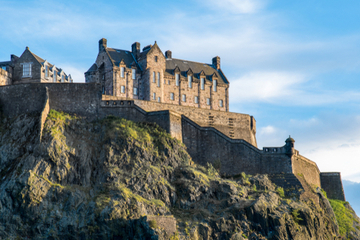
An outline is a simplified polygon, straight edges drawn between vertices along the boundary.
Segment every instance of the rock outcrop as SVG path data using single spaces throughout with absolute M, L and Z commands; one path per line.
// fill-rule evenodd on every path
M 308 194 L 301 192 L 285 199 L 282 189 L 275 186 L 266 175 L 249 176 L 245 174 L 231 178 L 222 178 L 211 164 L 206 167 L 195 165 L 186 151 L 184 145 L 157 126 L 149 123 L 136 123 L 113 117 L 108 117 L 100 121 L 89 122 L 85 119 L 51 110 L 44 126 L 40 140 L 39 116 L 22 115 L 12 119 L 2 118 L 0 128 L 0 239 L 257 239 L 340 239 L 339 229 L 328 201 L 320 192 Z M 313 198 L 303 196 L 318 196 Z

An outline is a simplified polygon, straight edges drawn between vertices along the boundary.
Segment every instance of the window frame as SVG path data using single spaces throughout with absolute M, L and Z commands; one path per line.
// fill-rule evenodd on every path
M 120 91 L 121 93 L 125 93 L 125 86 L 123 85 L 121 85 Z
M 195 104 L 198 104 L 199 103 L 199 99 L 198 96 L 195 96 L 194 99 Z
M 180 75 L 181 74 L 177 73 L 176 72 L 175 77 L 176 86 L 179 86 L 180 82 Z
M 186 102 L 186 94 L 182 94 L 182 102 Z
M 136 78 L 136 70 L 134 67 L 132 70 L 132 79 L 135 80 Z
M 223 104 L 223 100 L 221 98 L 219 101 L 219 105 L 220 107 L 224 107 Z
M 22 77 L 31 77 L 32 75 L 32 63 L 23 63 L 22 68 L 23 66 L 22 71 Z
M 200 80 L 201 84 L 201 90 L 205 90 L 205 78 L 203 77 L 202 76 Z
M 123 78 L 125 77 L 125 67 L 121 67 L 120 71 L 121 73 L 120 72 L 120 77 Z
M 206 103 L 209 107 L 211 103 L 210 98 L 206 98 Z
M 217 92 L 217 80 L 214 79 L 213 82 L 213 91 L 216 92 Z
M 174 101 L 174 93 L 171 92 L 170 95 L 170 100 Z
M 188 84 L 189 88 L 192 88 L 192 83 L 193 79 L 192 81 L 192 75 L 188 75 Z
M 138 88 L 137 87 L 133 87 L 133 95 L 137 96 L 138 94 Z

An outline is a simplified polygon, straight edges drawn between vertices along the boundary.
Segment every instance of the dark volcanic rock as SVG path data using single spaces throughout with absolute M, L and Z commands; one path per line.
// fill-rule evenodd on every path
M 204 167 L 195 165 L 191 160 L 183 144 L 172 138 L 160 128 L 152 124 L 140 124 L 112 117 L 90 123 L 83 119 L 57 112 L 51 111 L 45 124 L 41 142 L 40 138 L 38 117 L 23 115 L 13 119 L 3 119 L 0 128 L 0 239 L 170 239 L 338 239 L 338 229 L 325 198 L 321 197 L 316 201 L 295 196 L 291 199 L 282 199 L 266 175 L 248 176 L 244 173 L 237 179 L 222 179 L 212 166 Z

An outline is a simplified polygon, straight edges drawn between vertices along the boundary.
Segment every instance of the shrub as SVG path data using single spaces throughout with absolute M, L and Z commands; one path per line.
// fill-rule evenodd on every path
M 302 221 L 304 220 L 300 217 L 299 209 L 293 209 L 292 211 L 292 215 L 295 222 L 298 224 Z

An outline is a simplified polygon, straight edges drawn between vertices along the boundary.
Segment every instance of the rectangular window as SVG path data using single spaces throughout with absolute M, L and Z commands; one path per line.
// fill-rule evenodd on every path
M 31 63 L 24 63 L 23 66 L 23 77 L 31 77 Z
M 217 80 L 213 80 L 213 91 L 216 92 L 217 90 Z
M 56 82 L 57 82 L 57 73 L 54 69 L 53 77 L 53 81 Z
M 49 77 L 49 68 L 46 64 L 45 69 L 45 76 L 46 78 Z
M 197 105 L 198 103 L 198 97 L 196 95 L 194 100 Z
M 170 85 L 170 80 L 168 80 L 168 85 Z
M 192 76 L 188 76 L 188 80 L 189 88 L 192 88 Z
M 61 80 L 61 82 L 65 82 L 65 78 L 64 75 L 62 75 Z
M 182 101 L 185 102 L 186 102 L 186 95 L 184 93 L 182 96 Z
M 161 98 L 159 96 L 158 98 L 158 102 L 161 102 Z
M 133 89 L 133 93 L 134 95 L 138 95 L 138 90 L 135 86 Z
M 180 74 L 175 74 L 176 86 L 179 86 L 180 76 Z
M 156 93 L 153 93 L 153 100 L 156 100 Z
M 132 69 L 132 79 L 135 80 L 136 78 L 136 69 Z
M 153 75 L 153 83 L 157 82 L 156 81 L 155 76 L 156 75 L 154 70 Z
M 170 93 L 170 99 L 173 100 L 174 100 L 174 93 Z
M 121 93 L 125 93 L 125 86 L 121 86 Z
M 204 90 L 205 88 L 205 78 L 201 78 L 201 90 Z
M 125 67 L 121 67 L 121 77 L 124 78 L 125 76 Z
M 157 72 L 157 86 L 160 87 L 160 72 Z
M 205 99 L 207 100 L 206 103 L 207 101 L 207 105 L 210 105 L 210 98 Z
M 219 106 L 222 107 L 223 107 L 223 100 L 219 100 Z

